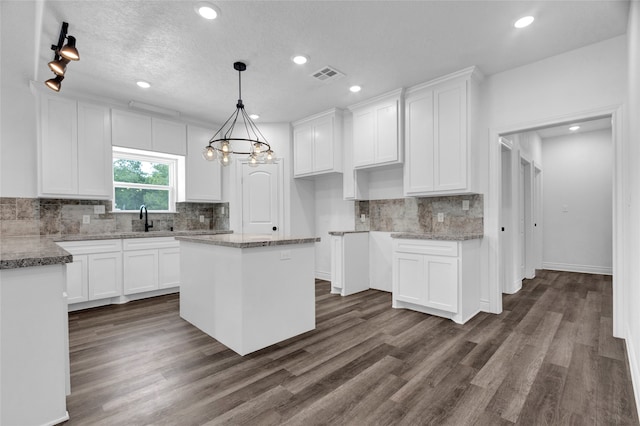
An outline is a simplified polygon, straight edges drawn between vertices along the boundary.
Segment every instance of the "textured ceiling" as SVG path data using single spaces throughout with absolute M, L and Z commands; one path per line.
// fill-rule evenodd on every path
M 52 76 L 45 64 L 53 58 L 49 46 L 56 41 L 62 20 L 69 23 L 69 34 L 76 37 L 81 61 L 69 65 L 62 91 L 86 93 L 126 102 L 134 100 L 178 111 L 185 116 L 220 123 L 233 111 L 237 97 L 237 74 L 231 65 L 237 60 L 245 60 L 249 67 L 243 74 L 243 98 L 248 112 L 259 113 L 263 122 L 292 121 L 332 107 L 344 107 L 396 88 L 410 86 L 476 64 L 486 75 L 495 73 L 626 33 L 628 1 L 212 1 L 221 9 L 221 16 L 211 22 L 195 14 L 193 1 L 59 1 L 45 0 L 42 19 L 34 29 L 39 41 L 35 79 L 42 82 Z M 309 74 L 329 64 L 347 76 L 327 84 L 312 79 Z M 514 29 L 512 23 L 527 13 L 536 16 L 535 24 L 523 30 Z M 302 66 L 294 65 L 289 58 L 298 53 L 309 55 L 310 61 Z M 145 91 L 134 85 L 139 78 L 149 81 L 153 87 Z M 351 84 L 360 84 L 364 90 L 356 94 L 347 91 Z

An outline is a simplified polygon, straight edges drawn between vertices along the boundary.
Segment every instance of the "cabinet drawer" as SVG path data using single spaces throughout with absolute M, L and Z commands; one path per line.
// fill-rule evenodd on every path
M 163 248 L 168 248 L 179 247 L 179 242 L 174 239 L 174 237 L 152 237 L 148 238 L 141 238 L 127 239 L 123 240 L 123 251 L 136 250 L 154 249 Z
M 121 251 L 122 245 L 120 239 L 110 239 L 108 240 L 92 240 L 74 241 L 58 242 L 57 244 L 74 255 L 101 253 L 116 252 Z
M 442 256 L 447 256 L 456 257 L 459 255 L 458 242 L 454 241 L 422 240 L 400 239 L 395 239 L 393 245 L 395 253 L 396 252 Z

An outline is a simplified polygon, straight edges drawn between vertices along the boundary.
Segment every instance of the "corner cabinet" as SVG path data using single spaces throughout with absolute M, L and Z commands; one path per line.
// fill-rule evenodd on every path
M 355 169 L 402 163 L 403 157 L 403 129 L 401 124 L 403 119 L 403 108 L 402 99 L 403 89 L 399 89 L 349 107 L 353 115 L 353 165 Z
M 38 195 L 42 197 L 53 197 L 107 199 L 111 197 L 112 189 L 112 168 L 110 114 L 108 107 L 57 97 L 38 95 L 40 124 L 38 142 Z
M 480 284 L 479 280 L 480 270 L 480 239 L 461 241 L 450 241 L 407 239 L 393 239 L 392 273 L 392 307 L 410 309 L 451 319 L 457 323 L 464 323 L 480 311 Z
M 409 196 L 452 195 L 478 192 L 479 169 L 475 164 L 479 161 L 477 155 L 480 136 L 475 123 L 477 119 L 478 85 L 481 75 L 477 68 L 471 67 L 453 74 L 407 89 L 405 96 L 405 148 L 404 195 Z
M 293 129 L 294 177 L 303 177 L 338 172 L 342 172 L 342 109 L 333 109 L 292 123 Z
M 207 161 L 201 156 L 202 151 L 207 144 L 209 140 L 215 132 L 198 126 L 188 125 L 187 130 L 186 182 L 186 192 L 185 201 L 194 202 L 218 202 L 222 200 L 222 176 L 221 165 L 219 161 Z

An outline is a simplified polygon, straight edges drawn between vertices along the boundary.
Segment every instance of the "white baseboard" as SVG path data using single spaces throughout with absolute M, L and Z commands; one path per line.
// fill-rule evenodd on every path
M 585 265 L 569 264 L 561 263 L 543 262 L 543 269 L 549 270 L 553 270 L 571 272 L 586 273 L 591 274 L 612 275 L 613 273 L 612 267 L 599 266 Z
M 638 362 L 639 361 L 636 355 L 636 351 L 631 338 L 627 329 L 625 341 L 628 357 L 628 361 L 630 368 L 632 383 L 635 399 L 636 405 L 636 409 L 640 418 L 640 372 Z
M 318 279 L 329 281 L 331 281 L 331 274 L 330 272 L 320 271 L 316 271 L 315 274 L 315 278 Z

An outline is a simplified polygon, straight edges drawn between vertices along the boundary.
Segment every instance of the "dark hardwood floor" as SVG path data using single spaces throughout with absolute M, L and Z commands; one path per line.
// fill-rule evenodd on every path
M 465 325 L 412 311 L 391 309 L 391 294 L 372 290 L 346 297 L 329 294 L 329 283 L 319 280 L 316 285 L 317 329 L 247 356 L 239 356 L 179 317 L 178 296 L 174 295 L 73 313 L 69 317 L 72 393 L 66 401 L 71 418 L 67 425 L 312 425 L 506 425 L 511 424 L 584 425 L 639 424 L 623 340 L 612 338 L 612 297 L 610 276 L 539 271 L 537 278 L 527 281 L 519 294 L 504 296 L 504 312 L 500 315 L 481 313 Z

